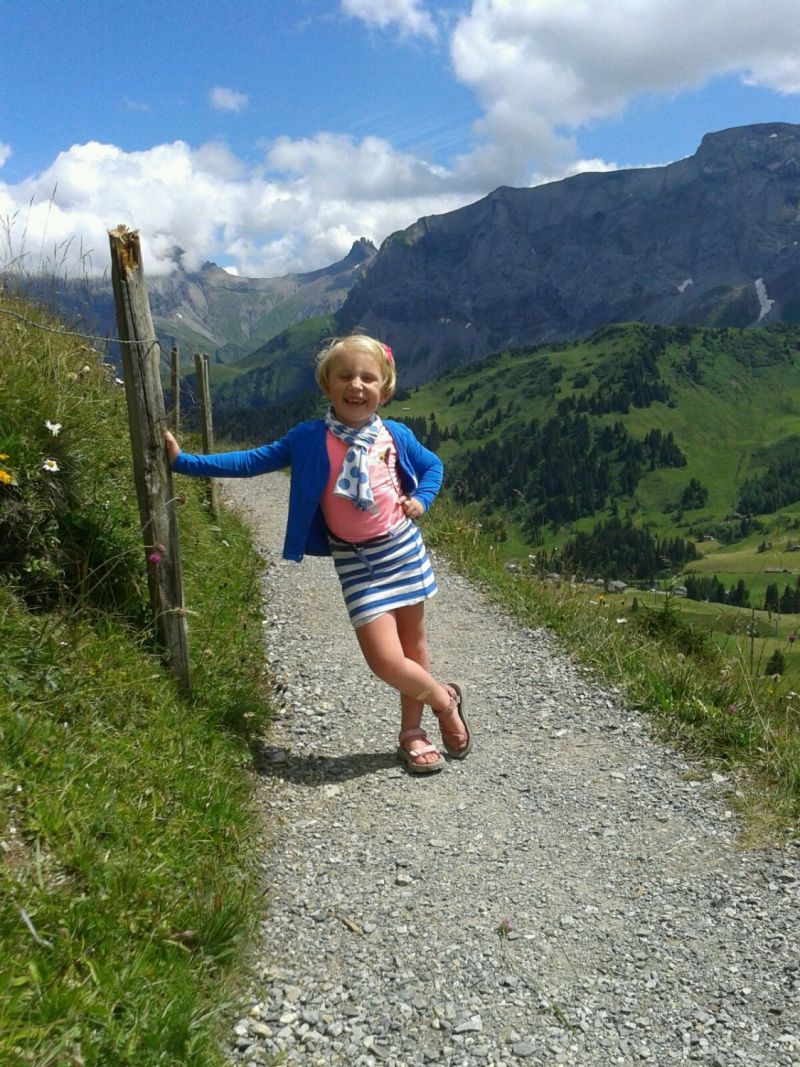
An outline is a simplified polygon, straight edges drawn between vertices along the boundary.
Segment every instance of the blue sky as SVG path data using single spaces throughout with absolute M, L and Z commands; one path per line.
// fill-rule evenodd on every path
M 11 0 L 0 8 L 0 222 L 0 261 L 23 255 L 27 264 L 56 257 L 75 270 L 102 270 L 107 258 L 106 230 L 122 221 L 141 230 L 148 269 L 159 272 L 212 259 L 242 274 L 267 275 L 313 269 L 341 257 L 358 236 L 380 242 L 393 230 L 477 199 L 499 185 L 530 185 L 589 169 L 659 165 L 693 153 L 705 132 L 756 122 L 800 122 L 800 0 L 701 0 L 423 0 L 238 0 L 222 6 L 191 0 L 130 0 L 124 6 L 87 0 Z

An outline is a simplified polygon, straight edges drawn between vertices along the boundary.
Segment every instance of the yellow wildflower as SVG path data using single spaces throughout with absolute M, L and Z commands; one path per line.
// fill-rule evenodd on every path
M 0 470 L 0 484 L 4 484 L 7 485 L 12 483 L 12 476 L 7 472 L 3 470 Z

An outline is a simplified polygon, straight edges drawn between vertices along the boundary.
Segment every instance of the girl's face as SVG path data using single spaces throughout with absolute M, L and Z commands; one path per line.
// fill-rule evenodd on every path
M 330 364 L 326 394 L 330 398 L 335 416 L 341 422 L 353 428 L 358 428 L 367 422 L 386 398 L 382 388 L 381 370 L 376 361 L 371 355 L 355 350 L 345 351 L 334 357 Z

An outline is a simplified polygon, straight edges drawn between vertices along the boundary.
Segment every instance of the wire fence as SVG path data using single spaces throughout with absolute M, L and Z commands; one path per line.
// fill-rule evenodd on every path
M 128 340 L 112 337 L 81 333 L 64 327 L 59 328 L 47 326 L 11 309 L 0 306 L 0 313 L 16 319 L 38 330 L 59 336 L 71 336 L 82 340 L 98 342 L 105 344 L 115 343 L 120 344 L 152 345 L 160 343 L 156 337 L 145 340 Z
M 36 321 L 14 310 L 0 305 L 0 314 L 17 320 L 35 329 L 52 335 L 64 337 L 73 337 L 83 341 L 98 342 L 105 346 L 115 343 L 121 345 L 140 345 L 148 351 L 151 346 L 161 344 L 156 337 L 141 341 L 131 341 L 105 335 L 88 334 L 72 330 L 66 327 L 51 327 Z M 196 392 L 191 388 L 187 389 L 186 383 L 181 381 L 180 389 L 189 401 L 194 404 L 198 402 L 199 398 Z

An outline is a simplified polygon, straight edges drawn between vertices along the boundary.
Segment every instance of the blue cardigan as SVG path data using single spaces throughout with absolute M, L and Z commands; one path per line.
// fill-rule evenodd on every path
M 287 560 L 300 561 L 304 555 L 329 555 L 328 531 L 319 504 L 330 474 L 326 442 L 327 429 L 323 420 L 317 419 L 298 424 L 276 442 L 248 450 L 208 455 L 178 454 L 171 467 L 175 472 L 192 476 L 215 477 L 250 477 L 291 467 L 289 504 L 283 554 Z M 443 465 L 434 453 L 422 446 L 407 426 L 386 418 L 383 423 L 396 444 L 401 487 L 428 509 L 441 486 Z

